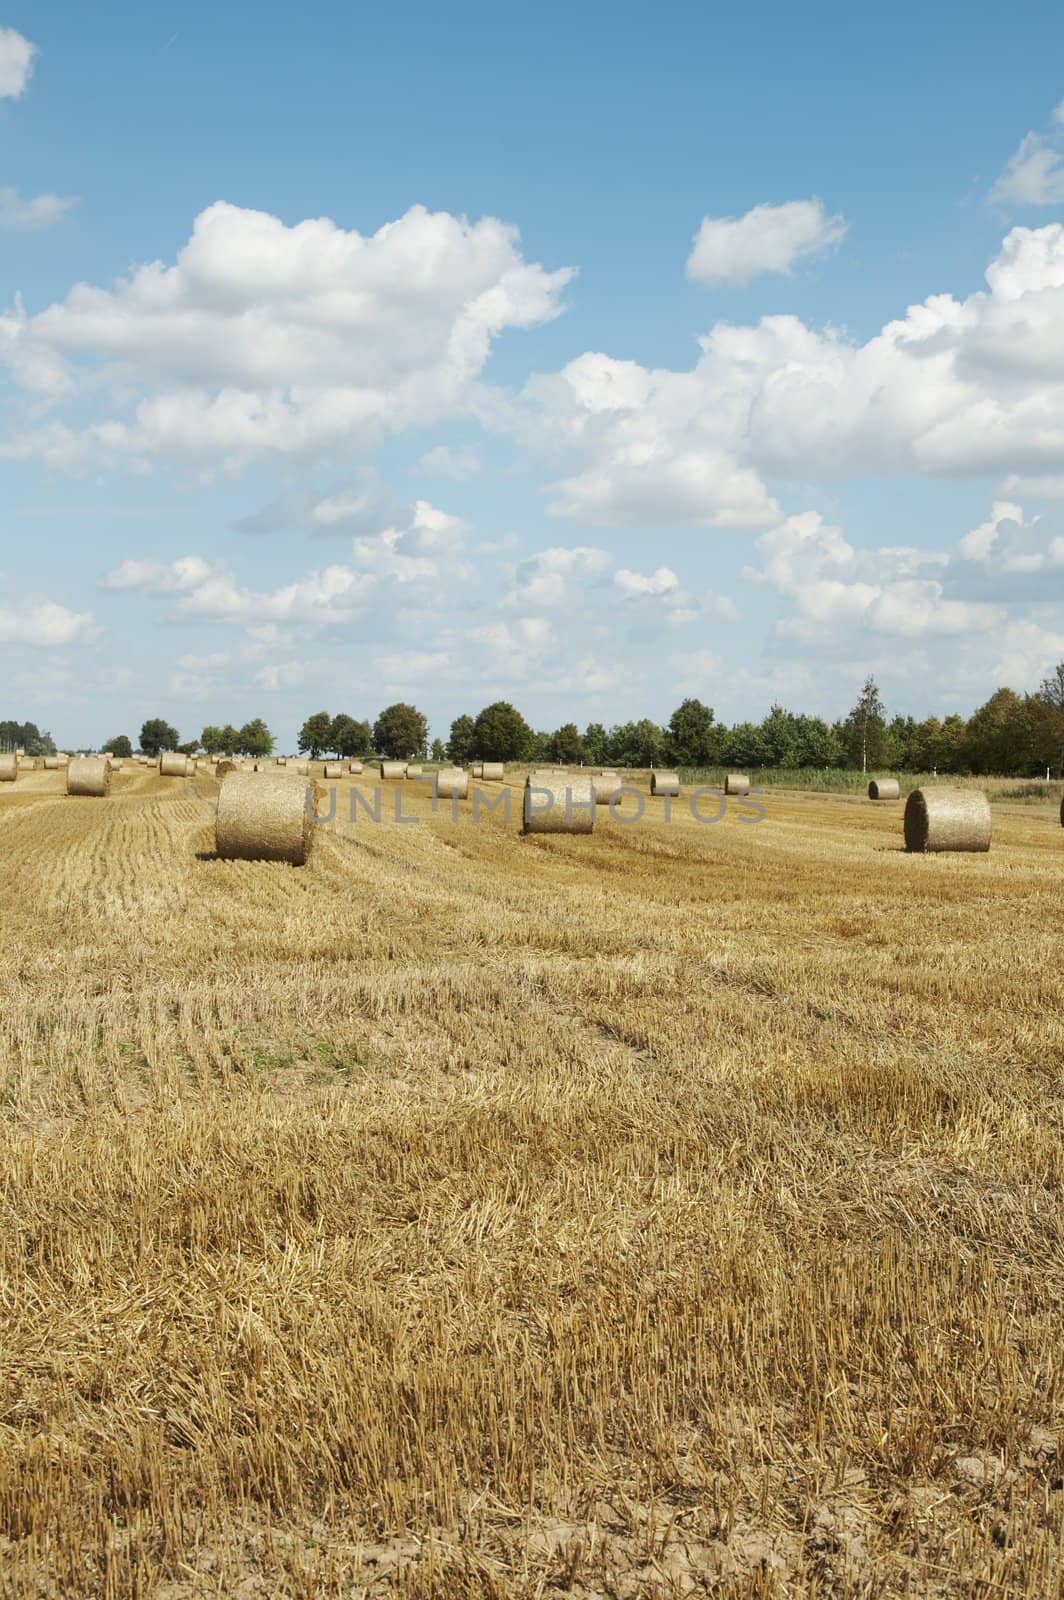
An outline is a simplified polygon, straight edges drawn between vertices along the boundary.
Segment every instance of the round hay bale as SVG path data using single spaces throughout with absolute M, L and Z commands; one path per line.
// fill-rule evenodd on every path
M 473 778 L 483 778 L 484 763 L 481 760 L 471 763 L 470 773 Z
M 868 786 L 868 797 L 873 800 L 900 799 L 900 782 L 896 779 L 871 780 Z
M 555 776 L 541 781 L 534 776 L 526 780 L 523 809 L 523 834 L 546 833 L 591 834 L 594 826 L 596 799 L 592 778 L 584 777 Z M 548 806 L 545 794 L 535 794 L 536 789 L 550 794 L 552 800 Z
M 0 754 L 0 782 L 17 782 L 18 770 L 18 758 L 13 754 Z
M 408 764 L 406 768 L 406 778 L 411 779 L 423 776 L 423 766 L 420 764 Z
M 439 798 L 452 799 L 450 798 L 466 799 L 468 794 L 469 773 L 458 767 L 443 767 L 437 772 L 436 793 Z
M 58 756 L 44 756 L 42 763 L 44 770 L 58 770 L 60 766 L 60 761 Z
M 991 812 L 988 798 L 983 791 L 944 787 L 913 791 L 907 799 L 903 824 L 906 849 L 911 852 L 940 852 L 951 851 L 984 852 L 989 851 L 991 836 Z
M 111 765 L 106 757 L 76 757 L 71 760 L 67 768 L 67 795 L 74 796 L 106 797 L 109 793 L 111 777 Z
M 310 763 L 307 761 L 302 761 L 295 763 L 295 774 L 302 776 L 308 776 L 310 771 Z
M 724 786 L 724 795 L 740 795 L 748 793 L 751 786 L 749 777 L 744 774 L 732 774 L 725 775 Z
M 215 776 L 220 780 L 230 773 L 236 770 L 235 763 L 230 759 L 223 759 L 218 761 L 215 771 Z
M 361 760 L 354 760 L 349 762 L 349 772 L 353 775 L 362 775 L 365 766 Z
M 112 771 L 121 771 L 123 768 L 123 759 L 110 757 L 109 760 Z
M 250 774 L 230 773 L 219 793 L 216 816 L 216 853 L 220 859 L 284 862 L 294 866 L 304 866 L 311 852 L 317 827 L 307 814 L 307 789 L 311 789 L 315 813 L 321 797 L 320 787 L 313 779 L 309 785 L 298 782 L 288 773 L 265 774 L 253 781 Z
M 36 759 L 29 757 L 18 757 L 18 765 L 20 771 L 32 771 L 36 770 Z
M 343 766 L 339 763 L 325 763 L 323 770 L 323 776 L 327 779 L 340 779 L 343 775 Z
M 394 760 L 385 760 L 380 763 L 380 775 L 381 779 L 397 781 L 406 778 L 407 763 Z
M 505 775 L 504 764 L 500 762 L 483 762 L 481 766 L 481 771 L 479 775 L 484 782 L 503 782 Z
M 187 777 L 189 765 L 188 759 L 185 755 L 174 752 L 169 752 L 159 755 L 159 775 L 165 777 Z
M 615 772 L 603 772 L 593 777 L 592 784 L 595 795 L 596 804 L 609 804 L 610 800 L 618 793 L 623 786 L 623 779 Z
M 276 760 L 276 766 L 284 768 L 287 764 L 287 758 L 283 757 L 277 757 Z
M 678 796 L 680 792 L 680 785 L 677 773 L 654 770 L 651 775 L 651 795 Z

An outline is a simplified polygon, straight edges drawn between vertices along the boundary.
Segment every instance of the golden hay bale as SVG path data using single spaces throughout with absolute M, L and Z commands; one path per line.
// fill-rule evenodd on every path
M 76 757 L 71 760 L 67 768 L 67 794 L 73 796 L 82 796 L 105 797 L 109 794 L 111 777 L 111 764 L 105 756 L 97 757 Z
M 121 771 L 123 768 L 123 761 L 119 758 L 109 757 L 109 761 L 112 771 Z
M 343 766 L 339 763 L 325 763 L 323 770 L 323 776 L 327 779 L 340 779 L 343 775 Z
M 58 756 L 44 756 L 42 764 L 44 770 L 58 770 L 60 763 Z
M 504 764 L 500 762 L 482 762 L 479 777 L 486 782 L 503 782 L 505 775 Z M 474 776 L 478 775 L 474 771 Z
M 470 773 L 473 778 L 479 778 L 483 777 L 483 772 L 484 764 L 481 760 L 471 763 Z
M 523 830 L 524 834 L 543 833 L 590 834 L 594 829 L 596 798 L 592 779 L 585 777 L 555 777 L 539 780 L 534 776 L 526 780 L 523 813 Z
M 675 772 L 653 771 L 651 775 L 651 795 L 659 795 L 678 796 L 680 792 L 680 785 L 678 776 Z
M 466 799 L 468 794 L 469 773 L 457 767 L 443 767 L 437 772 L 436 793 L 439 798 L 451 798 Z
M 407 764 L 406 771 L 406 778 L 411 779 L 423 776 L 423 768 L 421 764 Z
M 300 761 L 295 764 L 295 774 L 302 776 L 308 776 L 310 771 L 310 763 L 306 761 Z
M 33 757 L 18 757 L 18 766 L 20 771 L 32 771 L 36 770 L 36 762 Z
M 0 754 L 0 782 L 13 782 L 17 780 L 18 772 L 18 758 L 13 754 Z
M 276 760 L 276 765 L 279 767 L 285 767 L 287 764 L 287 758 L 282 757 L 278 757 Z
M 380 763 L 380 778 L 390 780 L 401 780 L 406 777 L 407 763 L 394 760 L 385 760 Z
M 984 852 L 989 850 L 991 837 L 991 812 L 988 798 L 983 791 L 944 787 L 913 791 L 908 797 L 903 822 L 905 846 L 908 851 L 923 852 L 954 851 Z
M 868 786 L 868 798 L 875 800 L 900 799 L 900 782 L 895 779 L 871 780 Z
M 724 781 L 724 795 L 740 795 L 749 792 L 751 786 L 749 777 L 744 774 L 727 774 Z
M 235 763 L 230 759 L 222 759 L 217 762 L 215 772 L 215 776 L 220 780 L 230 773 L 236 770 Z
M 290 773 L 270 773 L 253 780 L 251 774 L 231 773 L 220 789 L 216 815 L 216 853 L 220 859 L 285 862 L 295 866 L 303 866 L 311 853 L 317 827 L 308 814 L 308 789 L 313 797 L 311 803 L 317 815 L 322 792 L 316 780 L 304 785 Z
M 174 752 L 167 752 L 160 755 L 159 760 L 159 775 L 165 777 L 187 777 L 189 765 L 187 756 Z
M 362 775 L 365 766 L 361 760 L 354 760 L 349 762 L 349 772 L 353 775 Z
M 594 776 L 592 780 L 592 785 L 595 795 L 596 804 L 609 804 L 610 800 L 623 788 L 623 779 L 615 772 L 606 771 Z

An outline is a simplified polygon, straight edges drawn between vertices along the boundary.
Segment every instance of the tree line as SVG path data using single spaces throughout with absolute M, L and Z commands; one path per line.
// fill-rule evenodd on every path
M 1049 770 L 1060 776 L 1064 762 L 1064 665 L 1062 661 L 1032 695 L 1001 687 L 967 719 L 957 714 L 922 719 L 887 712 L 874 679 L 869 677 L 848 716 L 833 722 L 773 705 L 761 722 L 718 723 L 713 708 L 693 696 L 684 699 L 664 726 L 646 718 L 614 725 L 565 723 L 552 731 L 535 730 L 512 704 L 501 700 L 453 720 L 448 738 L 429 741 L 428 718 L 414 706 L 400 701 L 383 709 L 374 721 L 322 711 L 309 715 L 299 731 L 298 750 L 314 759 L 330 754 L 343 759 L 376 755 L 392 759 L 428 758 L 465 765 L 472 760 L 551 762 L 641 768 L 653 766 L 852 769 L 1034 776 Z M 205 726 L 198 739 L 182 743 L 177 729 L 160 717 L 143 723 L 138 748 L 150 756 L 166 750 L 261 757 L 274 753 L 276 740 L 262 717 L 242 725 Z M 0 722 L 0 749 L 22 747 L 30 754 L 54 753 L 55 744 L 32 723 Z M 132 754 L 130 738 L 119 735 L 103 747 L 119 756 Z

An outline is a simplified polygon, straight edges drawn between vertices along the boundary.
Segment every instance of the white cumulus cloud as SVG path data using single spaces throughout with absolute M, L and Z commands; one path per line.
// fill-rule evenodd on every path
M 83 638 L 92 628 L 92 613 L 74 612 L 56 602 L 44 601 L 23 606 L 0 606 L 0 643 L 10 643 L 45 648 L 67 645 Z
M 0 28 L 0 100 L 7 98 L 17 99 L 23 94 L 30 80 L 38 48 L 12 28 Z
M 0 228 L 15 231 L 28 231 L 51 226 L 62 220 L 77 204 L 76 199 L 47 193 L 32 197 L 22 197 L 14 187 L 0 185 Z
M 740 217 L 704 217 L 685 266 L 688 279 L 706 286 L 746 283 L 764 273 L 789 273 L 797 262 L 826 255 L 840 243 L 849 226 L 841 214 L 829 215 L 818 198 L 776 204 L 759 204 Z

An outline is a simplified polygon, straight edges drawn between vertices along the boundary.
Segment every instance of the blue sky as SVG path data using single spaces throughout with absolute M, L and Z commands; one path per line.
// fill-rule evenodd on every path
M 454 716 L 505 695 L 538 725 L 667 715 L 683 694 L 698 693 L 726 719 L 762 715 L 771 702 L 839 716 L 872 669 L 893 712 L 969 711 L 1002 682 L 1030 690 L 1064 653 L 1064 29 L 1058 9 L 786 7 L 409 5 L 383 12 L 357 6 L 94 9 L 36 2 L 0 13 L 0 654 L 7 715 L 33 718 L 65 744 L 89 745 L 164 713 L 189 737 L 207 722 L 264 715 L 287 748 L 305 714 L 322 707 L 371 717 L 392 698 L 413 699 L 442 735 Z

